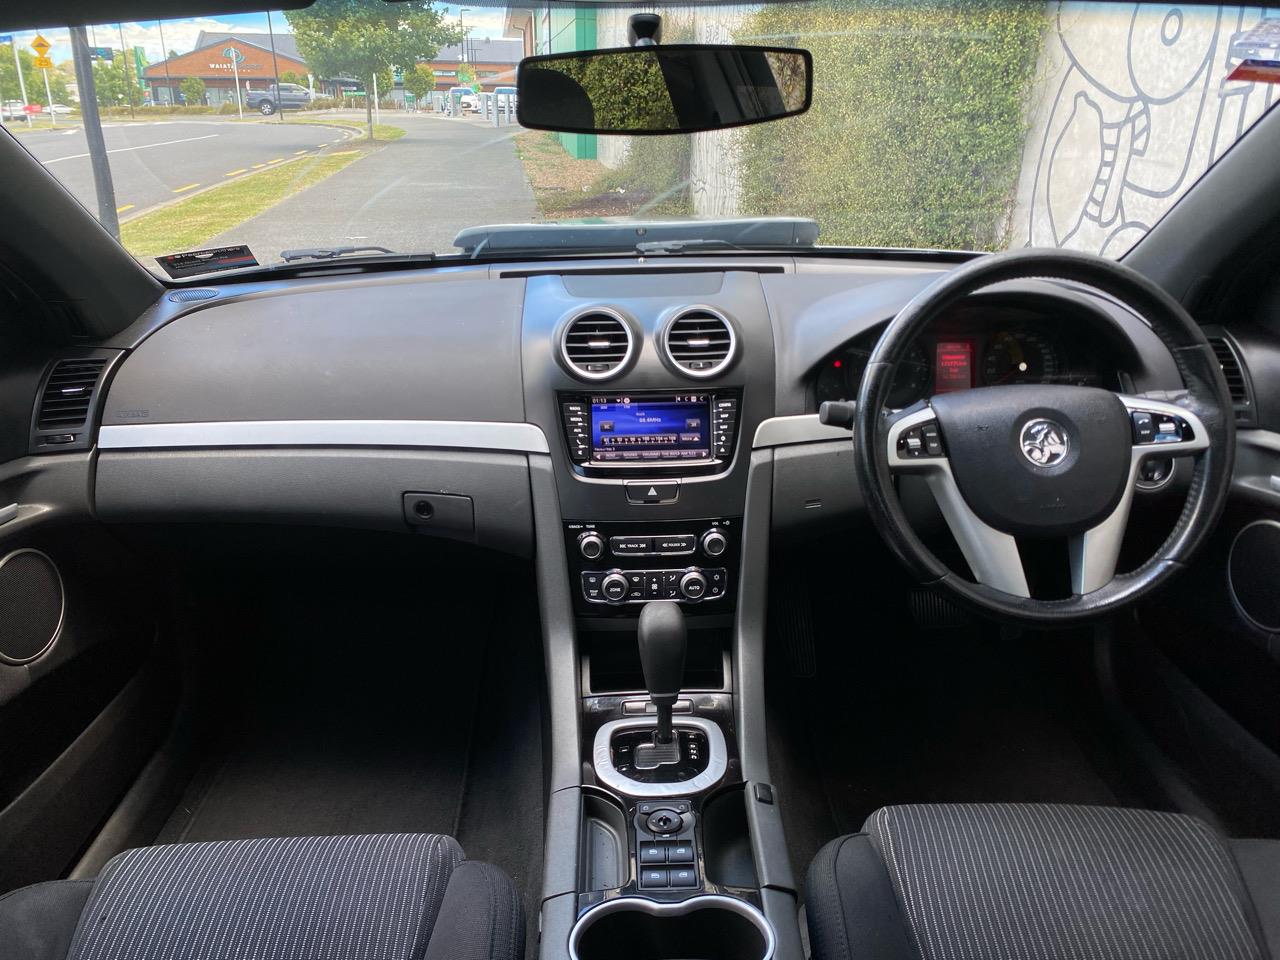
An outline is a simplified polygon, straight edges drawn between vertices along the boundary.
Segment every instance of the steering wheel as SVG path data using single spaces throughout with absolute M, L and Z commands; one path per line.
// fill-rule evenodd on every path
M 1234 417 L 1230 395 L 1219 364 L 1198 325 L 1174 299 L 1142 275 L 1115 262 L 1084 253 L 1027 249 L 978 258 L 940 278 L 909 302 L 890 323 L 870 356 L 857 398 L 854 433 L 856 472 L 873 522 L 896 555 L 918 579 L 981 611 L 1036 624 L 1064 624 L 1113 612 L 1155 589 L 1184 567 L 1215 526 L 1228 492 L 1234 455 Z M 921 331 L 960 299 L 991 284 L 1029 278 L 1074 281 L 1111 296 L 1145 319 L 1173 356 L 1187 390 L 1171 402 L 1088 387 L 1053 385 L 1003 385 L 937 395 L 901 412 L 886 408 L 896 369 Z M 1154 556 L 1129 574 L 1114 573 L 1141 465 L 1145 459 L 1189 456 L 1196 458 L 1187 500 L 1174 529 Z M 911 530 L 893 486 L 896 474 L 923 475 L 977 582 L 949 570 Z M 1072 596 L 1052 599 L 1031 597 L 1016 538 L 1067 538 Z

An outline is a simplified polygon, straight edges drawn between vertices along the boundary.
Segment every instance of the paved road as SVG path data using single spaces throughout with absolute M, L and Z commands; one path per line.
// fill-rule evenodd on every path
M 448 118 L 425 115 L 396 114 L 383 120 L 406 128 L 406 135 L 314 186 L 216 238 L 210 244 L 247 243 L 261 262 L 271 262 L 286 248 L 348 244 L 376 244 L 401 252 L 457 253 L 451 242 L 462 227 L 503 222 L 528 222 L 536 219 L 536 205 L 512 140 L 521 127 L 494 128 L 478 118 Z
M 345 140 L 344 130 L 292 123 L 220 121 L 213 119 L 104 124 L 104 134 L 114 184 L 116 205 L 122 220 L 202 187 L 208 187 L 293 156 L 330 147 Z M 21 135 L 20 142 L 94 214 L 98 207 L 83 128 L 57 129 Z

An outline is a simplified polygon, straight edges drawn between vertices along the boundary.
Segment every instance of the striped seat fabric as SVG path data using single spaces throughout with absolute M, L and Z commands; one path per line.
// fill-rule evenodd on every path
M 257 839 L 157 846 L 130 850 L 111 860 L 96 883 L 76 929 L 68 960 L 356 960 L 411 960 L 424 956 L 452 874 L 463 859 L 462 849 L 451 837 L 429 834 Z
M 815 960 L 851 960 L 867 956 L 936 960 L 1265 960 L 1262 935 L 1237 862 L 1223 840 L 1199 820 L 1181 815 L 1129 809 L 1039 804 L 899 805 L 880 809 L 869 818 L 862 833 L 834 841 L 819 854 L 809 874 L 808 911 Z

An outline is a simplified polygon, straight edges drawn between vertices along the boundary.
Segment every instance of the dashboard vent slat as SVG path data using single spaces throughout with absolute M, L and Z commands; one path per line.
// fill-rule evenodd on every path
M 1224 337 L 1209 337 L 1209 342 L 1221 367 L 1228 386 L 1233 404 L 1238 408 L 1246 408 L 1250 406 L 1250 398 L 1248 385 L 1241 361 L 1233 345 Z
M 732 327 L 726 318 L 706 308 L 695 308 L 678 315 L 667 327 L 664 340 L 664 346 L 668 359 L 681 373 L 700 378 L 712 377 L 722 372 L 732 362 L 736 344 Z
M 579 378 L 598 381 L 611 378 L 623 370 L 631 358 L 635 344 L 629 327 L 616 313 L 594 310 L 576 317 L 566 325 L 562 338 L 562 357 L 572 372 Z
M 47 381 L 39 402 L 36 425 L 38 430 L 72 429 L 84 426 L 87 420 L 95 387 L 108 360 L 95 358 L 91 359 L 57 361 Z

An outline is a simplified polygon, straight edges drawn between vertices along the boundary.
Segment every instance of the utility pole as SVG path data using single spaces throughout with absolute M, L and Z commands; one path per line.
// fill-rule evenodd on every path
M 112 178 L 102 130 L 94 82 L 92 63 L 86 32 L 84 26 L 72 26 L 70 30 L 78 89 L 80 93 L 82 118 L 98 202 L 100 224 L 118 240 L 121 235 Z
M 16 33 L 10 39 L 10 43 L 12 47 L 14 56 L 15 67 L 18 79 L 22 102 L 25 109 L 28 102 L 26 89 L 20 61 Z M 28 128 L 32 126 L 31 114 L 24 109 L 24 114 Z
M 282 101 L 282 93 L 280 87 L 280 80 L 271 13 L 268 9 L 267 19 L 272 57 L 275 88 L 274 96 L 277 106 L 277 113 L 279 122 L 284 123 L 284 112 L 281 107 Z
M 169 64 L 169 52 L 164 40 L 163 27 L 163 22 L 157 19 L 157 24 L 161 43 L 162 53 L 164 60 L 166 83 L 168 94 L 167 100 L 170 107 L 176 105 L 176 98 L 174 89 L 172 83 Z
M 124 70 L 127 65 L 127 62 L 121 64 L 122 68 L 122 79 L 125 80 L 127 88 L 127 96 L 130 112 L 131 119 L 136 119 L 134 103 L 134 85 L 128 83 L 128 77 Z M 123 34 L 122 23 L 118 21 L 118 27 L 122 58 L 125 57 L 126 51 Z
M 46 98 L 49 106 L 50 122 L 51 128 L 56 126 L 56 113 L 53 108 L 53 103 L 48 75 L 48 70 L 42 67 L 42 71 L 46 93 Z

